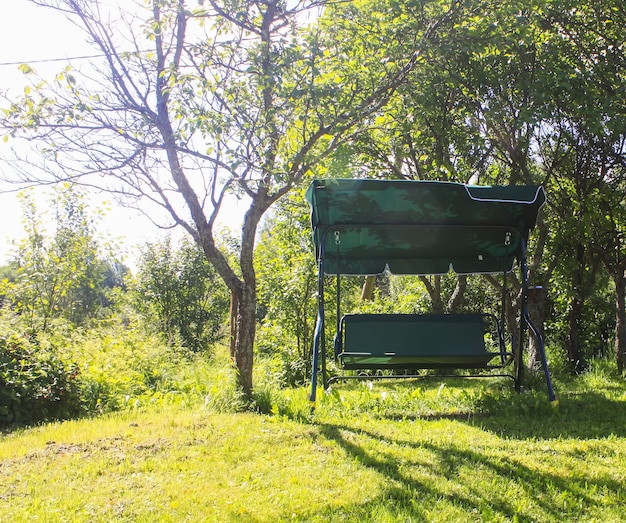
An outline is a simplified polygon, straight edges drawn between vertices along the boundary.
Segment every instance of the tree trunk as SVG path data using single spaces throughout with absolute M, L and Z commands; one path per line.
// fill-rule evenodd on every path
M 255 199 L 246 213 L 243 221 L 241 247 L 239 261 L 241 272 L 241 279 L 236 287 L 230 290 L 237 295 L 237 307 L 236 330 L 234 353 L 234 361 L 238 374 L 238 383 L 246 399 L 251 399 L 253 388 L 253 359 L 256 325 L 257 289 L 254 265 L 254 251 L 256 232 L 261 218 L 272 202 L 267 196 L 267 187 L 263 186 L 259 188 Z
M 572 297 L 569 304 L 567 317 L 568 329 L 568 333 L 565 340 L 565 349 L 569 364 L 573 373 L 578 373 L 586 368 L 587 363 L 581 349 L 580 332 L 580 324 L 584 309 L 585 302 L 592 292 L 599 264 L 599 258 L 590 256 L 589 253 L 583 244 L 578 244 L 576 250 L 577 269 L 573 276 L 573 286 Z
M 544 338 L 544 329 L 545 311 L 544 306 L 547 293 L 545 286 L 531 287 L 528 294 L 528 311 L 531 320 L 539 332 L 542 338 Z M 538 342 L 534 335 L 529 334 L 528 366 L 529 370 L 537 366 L 539 354 L 538 347 Z
M 576 295 L 570 300 L 568 311 L 568 332 L 565 341 L 565 350 L 568 361 L 572 371 L 576 373 L 584 369 L 585 363 L 581 353 L 579 330 L 579 324 L 583 309 L 583 300 L 580 296 Z
M 362 289 L 360 300 L 361 302 L 368 301 L 372 300 L 374 288 L 375 287 L 376 275 L 367 275 L 365 279 Z
M 229 328 L 230 334 L 229 344 L 230 350 L 230 356 L 233 361 L 235 361 L 236 342 L 237 334 L 237 326 L 238 306 L 239 302 L 238 295 L 234 292 L 231 291 L 230 300 L 230 309 L 229 314 L 230 324 Z
M 515 354 L 522 349 L 520 337 L 519 312 L 521 293 L 519 290 L 509 289 L 506 297 L 505 310 L 506 332 L 508 333 L 512 350 L 514 354 Z
M 432 313 L 437 314 L 441 314 L 445 313 L 445 310 L 441 294 L 441 275 L 436 275 L 432 277 L 432 281 L 428 276 L 418 276 L 425 286 L 431 300 Z
M 624 372 L 624 368 L 626 352 L 626 272 L 621 270 L 614 275 L 616 299 L 615 303 L 616 307 L 615 344 L 615 354 L 618 372 L 621 374 Z
M 508 283 L 505 296 L 503 297 L 504 301 L 504 324 L 500 327 L 504 330 L 505 338 L 505 345 L 507 334 L 512 352 L 516 355 L 521 348 L 520 329 L 519 319 L 522 294 L 521 285 L 517 279 L 512 275 L 508 275 L 506 280 Z M 502 285 L 493 275 L 482 275 L 501 295 L 503 290 Z
M 238 381 L 242 391 L 247 399 L 251 398 L 253 386 L 253 354 L 256 326 L 256 288 L 252 286 L 244 286 L 241 293 L 237 298 L 236 335 L 234 346 L 233 360 L 238 373 Z
M 465 294 L 467 287 L 467 275 L 457 275 L 457 282 L 453 293 L 449 300 L 447 305 L 447 309 L 448 313 L 456 313 L 460 307 L 464 304 L 465 298 Z

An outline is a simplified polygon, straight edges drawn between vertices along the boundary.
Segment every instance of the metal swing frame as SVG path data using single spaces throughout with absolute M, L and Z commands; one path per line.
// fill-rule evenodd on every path
M 519 251 L 516 256 L 522 284 L 522 291 L 519 322 L 519 338 L 517 347 L 512 346 L 510 351 L 506 351 L 504 330 L 505 322 L 506 276 L 507 270 L 503 270 L 502 306 L 501 319 L 495 318 L 500 352 L 493 356 L 500 356 L 500 364 L 461 365 L 453 358 L 447 363 L 423 365 L 418 361 L 405 367 L 413 371 L 426 368 L 447 369 L 468 369 L 481 370 L 481 373 L 465 374 L 461 377 L 508 377 L 513 379 L 516 391 L 521 392 L 523 376 L 523 352 L 526 334 L 530 333 L 536 340 L 550 402 L 557 403 L 550 375 L 542 336 L 531 320 L 528 310 L 529 281 L 526 255 L 528 234 L 508 225 L 485 225 L 402 223 L 366 224 L 352 222 L 348 224 L 337 224 L 317 226 L 318 300 L 317 320 L 313 342 L 313 356 L 310 400 L 315 404 L 320 371 L 324 388 L 337 381 L 355 379 L 397 379 L 420 378 L 425 376 L 403 372 L 380 373 L 373 375 L 341 375 L 329 377 L 328 369 L 325 328 L 326 322 L 325 299 L 325 285 L 327 253 L 327 240 L 329 233 L 338 247 L 341 241 L 341 236 L 344 231 L 367 227 L 369 231 L 379 227 L 387 231 L 398 229 L 408 229 L 412 231 L 437 228 L 473 231 L 483 228 L 492 232 L 496 230 L 504 232 L 504 244 L 510 243 L 511 236 L 515 235 L 519 241 Z M 334 257 L 336 284 L 336 326 L 335 347 L 341 344 L 344 318 L 341 312 L 341 278 L 344 274 L 341 269 L 341 258 L 338 249 Z M 499 369 L 513 363 L 513 373 L 493 373 L 485 374 L 484 370 Z M 354 370 L 376 370 L 376 365 L 359 366 L 358 362 L 348 367 Z M 401 370 L 404 364 L 394 365 L 392 358 L 385 369 Z M 342 362 L 342 352 L 335 350 L 336 357 Z M 440 377 L 451 376 L 448 374 L 436 374 Z

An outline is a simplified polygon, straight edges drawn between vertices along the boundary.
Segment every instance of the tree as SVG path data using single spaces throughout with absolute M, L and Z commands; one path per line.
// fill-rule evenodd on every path
M 477 0 L 465 3 L 464 16 L 446 32 L 446 38 L 426 49 L 420 66 L 412 71 L 406 83 L 397 90 L 380 122 L 370 133 L 360 135 L 357 149 L 362 168 L 382 177 L 453 181 L 467 183 L 499 184 L 540 183 L 544 181 L 543 174 L 536 166 L 535 150 L 537 131 L 545 110 L 538 71 L 540 59 L 537 49 L 543 31 L 533 10 L 542 2 L 524 2 Z M 446 298 L 442 292 L 442 279 L 438 277 L 421 278 L 430 296 L 433 310 L 440 312 L 454 310 L 462 305 L 467 288 L 465 277 L 457 277 L 455 289 Z M 517 322 L 522 284 L 513 274 L 508 280 L 508 329 L 517 347 Z M 539 238 L 530 261 L 531 276 L 535 283 L 542 283 L 541 263 L 547 230 L 544 221 L 539 221 Z M 499 292 L 503 289 L 499 279 L 488 279 Z M 409 9 L 410 2 L 405 2 L 405 9 Z M 540 314 L 539 325 L 544 322 Z
M 105 260 L 95 236 L 95 222 L 84 201 L 84 195 L 69 185 L 59 187 L 52 202 L 54 231 L 47 231 L 43 224 L 43 216 L 38 211 L 34 201 L 26 194 L 23 199 L 24 221 L 26 234 L 12 263 L 14 270 L 12 281 L 5 279 L 2 284 L 7 303 L 19 314 L 33 332 L 48 329 L 53 318 L 64 318 L 74 325 L 81 325 L 94 318 L 107 303 L 105 279 L 110 266 Z
M 420 60 L 422 44 L 436 38 L 439 27 L 451 21 L 460 10 L 462 2 L 438 3 L 434 14 L 422 8 L 404 14 L 373 2 L 336 3 L 319 0 L 222 0 L 210 0 L 192 8 L 186 0 L 152 0 L 148 12 L 133 4 L 136 16 L 120 5 L 111 8 L 92 0 L 30 0 L 36 4 L 64 12 L 81 28 L 103 58 L 81 72 L 68 66 L 48 85 L 35 78 L 20 100 L 10 100 L 1 124 L 6 134 L 38 144 L 43 158 L 38 175 L 32 166 L 22 171 L 23 180 L 33 183 L 63 178 L 104 188 L 126 198 L 158 206 L 168 214 L 170 223 L 186 229 L 230 289 L 233 301 L 234 358 L 242 391 L 251 393 L 257 283 L 253 260 L 257 229 L 266 210 L 313 171 L 381 108 Z M 233 195 L 246 200 L 239 258 L 234 265 L 219 247 L 215 224 Z M 312 27 L 303 29 L 307 13 L 325 7 L 327 13 Z M 32 68 L 23 65 L 22 70 L 32 75 Z
M 624 156 L 624 55 L 622 51 L 626 22 L 624 5 L 610 0 L 597 2 L 528 0 L 523 2 L 478 0 L 464 3 L 464 15 L 446 34 L 446 39 L 426 48 L 419 66 L 412 71 L 407 82 L 397 90 L 375 128 L 359 137 L 353 159 L 360 169 L 379 176 L 445 180 L 491 184 L 542 184 L 549 190 L 547 206 L 536 227 L 529 264 L 531 283 L 539 287 L 529 295 L 529 310 L 541 331 L 545 318 L 546 295 L 558 265 L 560 277 L 571 280 L 570 330 L 563 342 L 573 363 L 579 360 L 577 325 L 586 300 L 594 291 L 594 278 L 589 275 L 607 266 L 619 290 L 623 284 L 621 202 Z M 509 280 L 509 329 L 515 337 L 521 285 L 514 277 Z M 434 309 L 445 309 L 437 279 L 428 287 Z M 602 217 L 594 213 L 603 200 L 605 211 Z M 571 195 L 581 207 L 573 215 Z M 529 364 L 533 365 L 535 351 L 531 340 Z M 582 249 L 571 249 L 574 237 Z M 501 287 L 496 278 L 489 278 L 496 289 Z M 626 333 L 621 321 L 616 332 Z M 604 198 L 600 201 L 593 191 L 600 191 Z M 462 296 L 463 287 L 460 281 L 457 296 Z M 408 10 L 410 2 L 398 3 Z
M 257 273 L 259 277 L 259 314 L 261 321 L 263 337 L 272 352 L 278 352 L 286 364 L 283 370 L 284 380 L 291 385 L 304 381 L 310 374 L 310 366 L 312 354 L 312 344 L 316 305 L 317 278 L 310 231 L 310 220 L 308 207 L 299 194 L 297 200 L 291 195 L 278 202 L 262 230 L 256 258 Z
M 177 335 L 187 350 L 194 352 L 206 351 L 225 334 L 223 325 L 228 313 L 228 299 L 225 287 L 196 244 L 185 239 L 177 246 L 172 245 L 171 237 L 162 241 L 146 245 L 142 253 L 134 286 L 137 308 L 150 318 L 154 319 L 159 327 L 159 331 L 169 338 Z
M 575 263 L 569 272 L 573 289 L 569 308 L 570 328 L 565 343 L 571 360 L 576 362 L 580 352 L 581 311 L 594 292 L 594 283 L 602 267 L 607 270 L 615 284 L 615 354 L 618 370 L 623 372 L 626 341 L 626 314 L 623 295 L 626 258 L 624 239 L 624 183 L 626 179 L 626 106 L 621 90 L 625 80 L 626 61 L 621 50 L 625 36 L 626 11 L 621 3 L 606 1 L 583 4 L 563 0 L 560 8 L 548 12 L 550 25 L 553 29 L 548 45 L 554 57 L 549 66 L 551 73 L 552 113 L 543 146 L 546 156 L 554 167 L 556 192 L 554 199 L 559 225 L 554 232 L 557 245 L 571 252 L 573 246 Z M 556 250 L 554 256 L 559 256 L 562 251 Z

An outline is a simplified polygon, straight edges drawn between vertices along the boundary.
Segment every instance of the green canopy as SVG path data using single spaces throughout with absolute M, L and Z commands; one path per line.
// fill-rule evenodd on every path
M 329 179 L 313 181 L 306 193 L 306 198 L 311 205 L 313 234 L 317 259 L 326 274 L 380 274 L 387 268 L 394 274 L 444 274 L 452 270 L 460 274 L 506 272 L 513 270 L 515 259 L 522 259 L 530 230 L 535 226 L 538 211 L 547 200 L 542 186 L 472 186 L 457 183 L 430 181 Z

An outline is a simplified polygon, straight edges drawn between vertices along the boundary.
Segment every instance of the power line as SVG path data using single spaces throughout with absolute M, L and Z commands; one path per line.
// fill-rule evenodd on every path
M 20 61 L 8 62 L 0 62 L 0 67 L 7 66 L 18 66 L 24 64 L 41 64 L 57 62 L 68 62 L 74 60 L 80 60 L 97 58 L 101 58 L 105 56 L 104 54 L 99 54 L 95 55 L 88 55 L 78 56 L 63 58 L 56 58 L 40 59 Z

